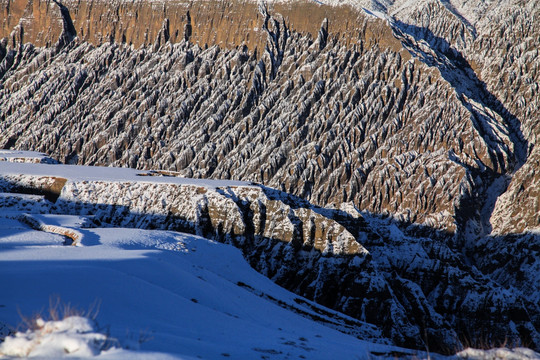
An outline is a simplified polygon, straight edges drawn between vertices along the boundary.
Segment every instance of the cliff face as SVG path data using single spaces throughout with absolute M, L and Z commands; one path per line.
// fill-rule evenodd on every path
M 360 22 L 357 42 L 350 44 L 328 34 L 329 22 L 324 22 L 315 40 L 290 30 L 286 24 L 269 17 L 259 25 L 267 38 L 267 50 L 258 58 L 247 49 L 201 48 L 191 42 L 161 44 L 158 36 L 153 47 L 136 50 L 123 44 L 107 43 L 96 48 L 85 42 L 71 43 L 69 51 L 55 54 L 49 49 L 23 48 L 9 73 L 4 76 L 2 138 L 3 146 L 25 147 L 27 135 L 41 133 L 38 149 L 55 155 L 67 163 L 127 165 L 140 168 L 157 168 L 179 171 L 188 176 L 243 179 L 260 182 L 300 196 L 322 205 L 353 201 L 357 207 L 373 212 L 393 214 L 403 221 L 420 223 L 453 231 L 455 210 L 461 208 L 462 198 L 475 191 L 467 166 L 478 169 L 507 167 L 508 159 L 491 158 L 489 147 L 474 127 L 468 111 L 454 94 L 452 88 L 423 64 L 408 60 L 408 52 L 391 50 L 399 43 L 383 22 L 356 15 Z M 455 118 L 464 119 L 457 130 L 451 128 Z M 170 23 L 165 23 L 163 34 L 170 33 Z M 444 175 L 454 173 L 451 180 Z
M 143 45 L 151 45 L 159 34 L 163 21 L 167 19 L 170 25 L 170 41 L 176 43 L 186 38 L 202 47 L 216 45 L 231 49 L 243 44 L 251 50 L 257 48 L 262 52 L 266 43 L 266 35 L 261 25 L 261 15 L 256 1 L 245 0 L 225 1 L 189 1 L 183 0 L 161 1 L 107 1 L 101 0 L 79 1 L 68 0 L 63 2 L 69 9 L 79 38 L 95 45 L 110 42 L 133 44 L 137 48 Z M 0 5 L 4 15 L 0 32 L 0 38 L 9 36 L 14 28 L 20 23 L 25 29 L 24 41 L 39 46 L 55 43 L 62 30 L 61 13 L 53 1 L 1 0 Z M 357 20 L 359 13 L 350 6 L 345 5 L 338 7 L 319 7 L 308 1 L 301 1 L 293 3 L 270 3 L 269 11 L 281 14 L 286 22 L 299 31 L 307 32 L 316 37 L 322 20 L 327 17 L 330 21 L 330 31 L 334 34 L 340 34 L 350 41 L 357 40 L 356 33 L 359 27 Z
M 0 46 L 0 147 L 44 151 L 67 163 L 109 165 L 176 171 L 188 177 L 256 181 L 324 207 L 359 209 L 372 221 L 370 230 L 355 231 L 358 220 L 337 221 L 376 259 L 360 271 L 346 261 L 334 268 L 331 276 L 310 257 L 294 265 L 299 252 L 286 253 L 276 250 L 282 265 L 269 265 L 264 246 L 242 247 L 256 268 L 289 288 L 361 318 L 378 311 L 361 296 L 381 275 L 385 283 L 374 293 L 391 317 L 374 319 L 394 341 L 420 346 L 427 326 L 430 339 L 445 338 L 438 348 L 451 348 L 456 337 L 479 337 L 470 330 L 496 323 L 501 332 L 493 335 L 493 341 L 509 335 L 538 347 L 539 237 L 532 230 L 538 227 L 538 153 L 536 146 L 539 111 L 539 28 L 534 19 L 540 16 L 538 2 L 420 1 L 407 8 L 391 1 L 367 12 L 348 6 L 331 7 L 299 2 L 257 6 L 250 2 L 89 2 L 67 3 L 78 38 L 58 43 L 63 23 L 58 6 L 48 2 L 16 0 L 2 3 L 4 14 L 1 36 L 9 36 Z M 208 219 L 190 230 L 226 227 L 226 233 L 267 239 L 269 233 L 259 219 L 248 225 L 245 218 L 262 212 L 243 190 L 232 197 L 245 199 L 229 224 L 223 212 L 206 205 L 221 221 Z M 314 214 L 293 209 L 281 215 L 289 230 L 274 244 L 307 244 L 323 254 L 327 246 L 312 235 L 334 238 L 344 229 L 301 228 Z M 475 291 L 481 294 L 453 302 L 457 293 Z M 522 322 L 516 331 L 508 328 L 510 321 Z M 357 276 L 357 270 L 370 280 L 364 283 Z M 327 299 L 325 293 L 348 294 Z M 381 224 L 373 214 L 388 216 Z M 411 324 L 398 331 L 392 324 Z M 276 208 L 272 202 L 264 199 L 264 207 Z M 322 290 L 308 286 L 316 279 Z

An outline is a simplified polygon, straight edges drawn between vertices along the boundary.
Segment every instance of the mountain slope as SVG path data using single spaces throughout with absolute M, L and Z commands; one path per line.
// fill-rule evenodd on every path
M 400 309 L 372 321 L 381 324 L 409 322 L 411 326 L 387 326 L 385 334 L 396 341 L 421 347 L 425 328 L 441 349 L 452 347 L 456 340 L 452 332 L 471 333 L 469 329 L 496 328 L 494 339 L 511 336 L 529 344 L 538 344 L 538 283 L 539 263 L 537 227 L 537 141 L 538 95 L 538 2 L 507 1 L 491 2 L 426 1 L 414 2 L 362 2 L 336 7 L 296 2 L 275 3 L 257 8 L 253 3 L 200 6 L 200 1 L 184 8 L 181 2 L 100 4 L 87 11 L 68 3 L 78 37 L 43 49 L 25 43 L 25 38 L 36 39 L 40 19 L 59 16 L 54 7 L 51 13 L 40 11 L 41 1 L 8 5 L 3 28 L 14 32 L 0 47 L 0 147 L 46 151 L 66 163 L 113 165 L 178 172 L 189 177 L 255 181 L 290 193 L 320 206 L 347 209 L 353 216 L 338 211 L 331 216 L 375 258 L 365 263 L 369 280 L 383 275 L 386 284 L 375 292 L 388 308 Z M 265 259 L 250 262 L 258 269 L 290 289 L 361 318 L 367 312 L 352 299 L 359 298 L 341 277 L 319 277 L 318 267 L 296 252 L 284 273 L 269 265 Z M 143 41 L 123 30 L 140 12 L 140 25 L 148 34 Z M 456 289 L 464 293 L 474 288 L 471 302 L 451 301 Z M 245 220 L 253 214 L 231 199 Z M 305 282 L 292 277 L 306 264 Z M 262 249 L 255 247 L 244 252 L 260 259 Z M 358 274 L 343 267 L 336 274 L 350 274 L 352 283 Z M 227 30 L 210 39 L 207 35 L 215 27 Z M 273 200 L 264 187 L 256 192 L 266 200 Z M 69 40 L 75 36 L 72 28 L 59 37 Z M 315 277 L 325 292 L 310 288 Z M 231 23 L 240 24 L 247 31 L 234 31 Z M 313 240 L 309 231 L 300 238 L 308 243 Z M 387 285 L 396 296 L 382 296 Z M 507 330 L 514 318 L 522 325 Z M 327 296 L 336 292 L 333 284 L 340 284 L 339 296 Z M 353 220 L 361 210 L 364 221 Z M 389 216 L 380 225 L 378 215 Z M 473 284 L 463 280 L 472 273 Z M 288 218 L 293 225 L 305 222 Z M 302 266 L 294 267 L 299 255 Z M 465 316 L 455 315 L 457 307 Z M 479 323 L 464 324 L 472 318 Z

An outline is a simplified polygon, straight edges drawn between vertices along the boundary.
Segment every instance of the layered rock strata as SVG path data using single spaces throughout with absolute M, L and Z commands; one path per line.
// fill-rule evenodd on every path
M 197 43 L 200 47 L 218 45 L 225 48 L 235 48 L 244 43 L 249 49 L 263 51 L 266 43 L 266 34 L 262 27 L 257 1 L 246 0 L 222 1 L 189 1 L 183 0 L 151 1 L 105 1 L 101 0 L 79 1 L 68 0 L 63 2 L 69 9 L 79 38 L 95 45 L 111 42 L 131 44 L 136 47 L 152 45 L 159 34 L 164 20 L 168 20 L 170 24 L 170 41 L 175 43 L 185 39 Z M 62 31 L 62 21 L 59 9 L 52 1 L 0 0 L 0 8 L 4 14 L 0 29 L 0 38 L 8 37 L 16 26 L 20 24 L 25 28 L 24 37 L 25 41 L 40 46 L 55 43 Z M 358 12 L 349 5 L 334 7 L 314 7 L 311 1 L 297 1 L 293 3 L 271 2 L 268 5 L 272 13 L 281 13 L 287 23 L 293 23 L 298 30 L 309 32 L 315 37 L 324 18 L 330 19 L 330 31 L 335 34 L 341 34 L 353 41 L 357 39 L 356 33 L 359 26 L 357 20 Z

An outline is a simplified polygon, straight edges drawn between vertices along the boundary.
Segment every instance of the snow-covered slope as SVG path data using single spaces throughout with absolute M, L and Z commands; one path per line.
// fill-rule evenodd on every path
M 445 237 L 435 238 L 412 236 L 399 229 L 391 219 L 384 220 L 368 215 L 363 216 L 352 207 L 342 210 L 332 210 L 316 207 L 301 199 L 258 185 L 236 182 L 188 179 L 162 175 L 158 173 L 123 169 L 3 162 L 0 167 L 0 186 L 5 193 L 0 198 L 4 216 L 34 229 L 60 235 L 63 243 L 87 249 L 103 243 L 101 231 L 114 233 L 114 229 L 92 230 L 97 226 L 133 227 L 137 228 L 181 230 L 234 245 L 240 249 L 251 266 L 274 281 L 298 294 L 345 313 L 356 319 L 329 324 L 334 328 L 370 341 L 383 338 L 403 346 L 420 348 L 425 345 L 442 352 L 462 346 L 459 336 L 469 336 L 469 341 L 481 341 L 473 334 L 460 332 L 463 326 L 486 327 L 485 318 L 497 328 L 490 331 L 490 341 L 495 344 L 505 337 L 518 344 L 523 336 L 536 342 L 537 305 L 538 291 L 522 283 L 518 288 L 504 287 L 489 279 L 476 269 L 467 265 L 463 257 L 445 244 Z M 244 288 L 260 296 L 265 293 L 238 279 Z M 117 235 L 123 244 L 132 235 Z M 312 307 L 303 300 L 296 300 L 297 305 Z M 538 271 L 537 264 L 531 266 L 532 274 Z M 489 254 L 496 256 L 497 252 L 491 248 Z
M 238 359 L 267 357 L 276 359 L 302 357 L 313 359 L 325 359 L 336 356 L 342 360 L 368 356 L 371 352 L 388 354 L 392 348 L 362 341 L 338 331 L 336 327 L 347 328 L 347 321 L 362 327 L 360 322 L 319 306 L 284 290 L 250 268 L 237 249 L 195 236 L 172 232 L 114 228 L 83 229 L 86 235 L 83 247 L 64 246 L 62 236 L 37 231 L 19 222 L 0 216 L 0 286 L 5 290 L 1 297 L 0 322 L 14 327 L 22 321 L 20 315 L 31 317 L 40 310 L 47 319 L 50 301 L 58 297 L 62 302 L 82 311 L 95 308 L 97 324 L 92 331 L 108 334 L 108 347 L 160 352 L 194 358 L 215 359 L 229 357 Z M 42 345 L 25 355 L 55 357 L 65 353 L 81 357 L 99 354 L 103 336 L 93 351 L 73 345 L 59 351 Z M 70 227 L 81 219 L 64 216 L 48 216 L 45 221 Z M 24 352 L 20 346 L 6 343 L 0 346 L 0 354 L 14 347 Z M 61 343 L 61 339 L 45 339 L 41 343 Z M 103 358 L 112 357 L 116 349 L 102 353 Z M 131 357 L 130 353 L 119 352 L 117 358 Z M 366 330 L 373 331 L 373 326 L 365 324 Z M 147 358 L 155 359 L 153 354 L 146 354 Z

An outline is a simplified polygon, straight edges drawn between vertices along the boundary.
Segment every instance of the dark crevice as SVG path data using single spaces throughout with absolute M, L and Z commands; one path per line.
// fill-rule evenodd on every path
M 461 52 L 452 47 L 446 39 L 436 36 L 429 29 L 408 24 L 394 19 L 391 23 L 395 35 L 412 55 L 431 67 L 437 68 L 442 76 L 454 89 L 458 98 L 471 115 L 471 121 L 474 127 L 485 141 L 491 162 L 491 167 L 479 162 L 479 167 L 475 169 L 468 165 L 464 166 L 475 180 L 479 175 L 482 180 L 479 184 L 473 180 L 474 189 L 460 200 L 461 207 L 456 210 L 456 219 L 458 227 L 458 237 L 463 237 L 462 244 L 470 234 L 471 223 L 484 224 L 483 229 L 476 229 L 477 236 L 487 235 L 492 231 L 489 221 L 495 205 L 491 191 L 496 189 L 500 192 L 494 197 L 498 197 L 507 190 L 505 186 L 493 187 L 494 182 L 499 182 L 503 179 L 508 182 L 509 178 L 525 164 L 528 154 L 529 144 L 521 130 L 522 124 L 520 120 L 508 110 L 504 104 L 493 94 L 488 90 L 486 84 L 480 80 L 474 70 Z M 497 120 L 496 115 L 503 119 L 502 125 L 507 131 L 511 146 L 499 137 L 496 127 Z M 430 44 L 429 49 L 423 49 L 419 44 L 420 40 Z M 456 156 L 451 154 L 450 159 L 464 165 Z M 508 164 L 505 158 L 505 153 L 509 158 Z

